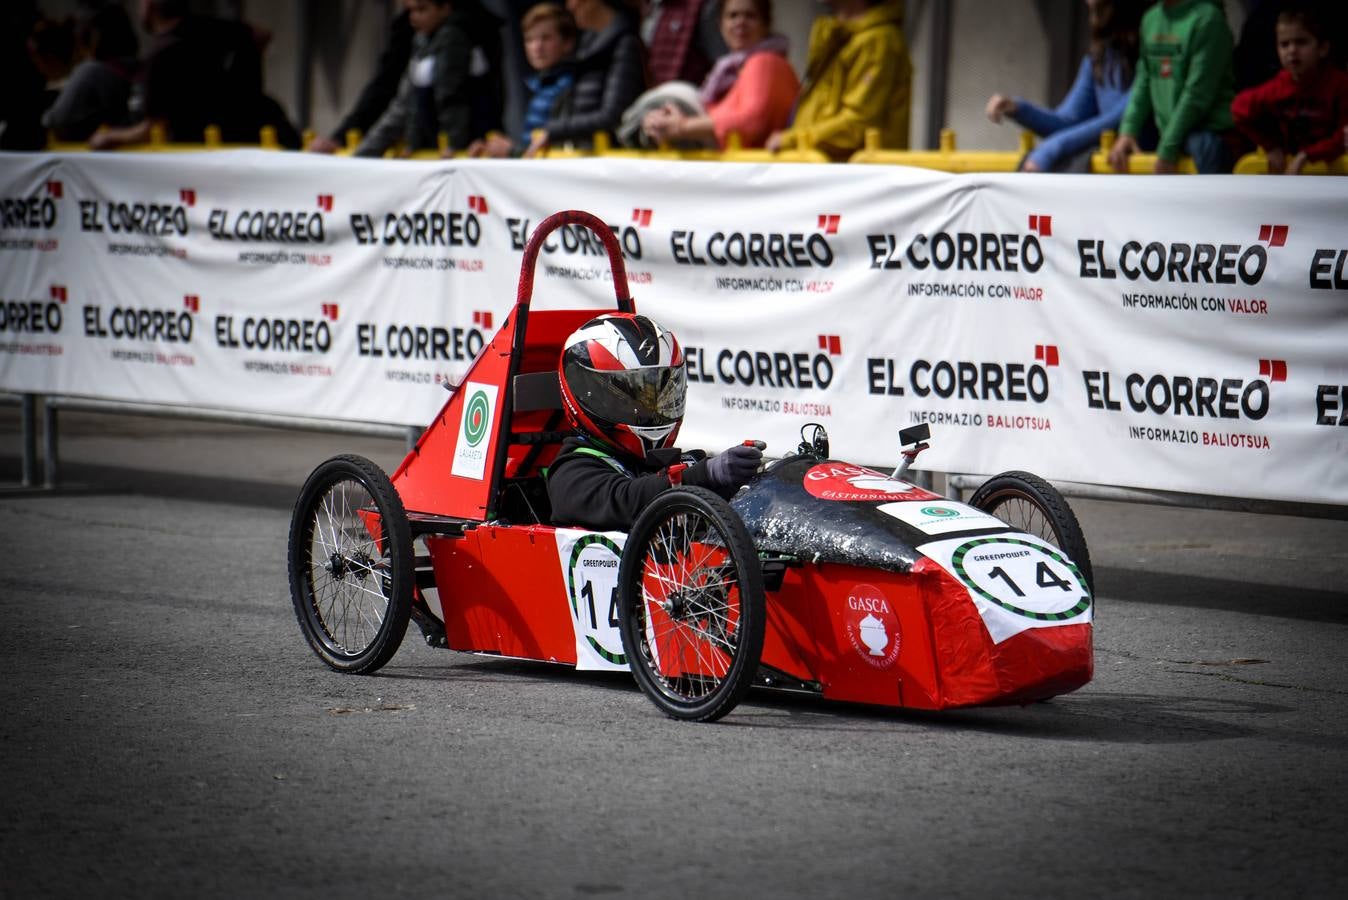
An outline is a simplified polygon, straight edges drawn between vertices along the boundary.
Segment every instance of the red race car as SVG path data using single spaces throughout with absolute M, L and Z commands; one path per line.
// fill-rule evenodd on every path
M 676 718 L 711 721 L 728 713 L 753 685 L 814 693 L 831 699 L 923 709 L 1030 702 L 1077 689 L 1092 678 L 1092 579 L 1086 543 L 1069 505 L 1051 485 L 1025 472 L 1004 473 L 984 483 L 966 506 L 908 483 L 901 477 L 927 437 L 925 425 L 902 433 L 905 460 L 891 475 L 831 458 L 823 428 L 807 425 L 798 453 L 768 464 L 730 503 L 702 488 L 674 487 L 658 496 L 626 534 L 553 526 L 544 478 L 566 432 L 557 369 L 562 344 L 595 310 L 530 310 L 534 268 L 543 240 L 557 227 L 589 227 L 608 250 L 619 310 L 633 312 L 622 255 L 611 231 L 595 216 L 571 210 L 544 219 L 525 248 L 516 306 L 391 478 L 361 456 L 339 456 L 320 464 L 301 489 L 291 523 L 288 556 L 292 600 L 302 631 L 317 656 L 338 672 L 371 673 L 390 661 L 413 619 L 431 646 L 597 669 L 631 670 L 643 691 L 663 711 Z

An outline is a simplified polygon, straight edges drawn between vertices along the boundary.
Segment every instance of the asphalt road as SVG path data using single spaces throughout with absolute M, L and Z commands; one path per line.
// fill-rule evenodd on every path
M 0 574 L 6 670 L 0 681 L 0 897 L 82 896 L 863 897 L 946 896 L 1348 896 L 1348 753 L 1348 591 L 1348 523 L 1078 501 L 1097 572 L 1096 680 L 1076 693 L 1029 707 L 920 715 L 757 693 L 719 725 L 685 725 L 663 718 L 627 679 L 426 649 L 412 633 L 395 659 L 374 678 L 333 674 L 307 650 L 291 612 L 284 568 L 289 508 L 307 471 L 331 453 L 358 451 L 391 468 L 402 455 L 398 442 L 67 413 L 62 423 L 66 487 L 53 493 L 18 491 L 16 411 L 0 406 L 0 528 L 8 549 Z

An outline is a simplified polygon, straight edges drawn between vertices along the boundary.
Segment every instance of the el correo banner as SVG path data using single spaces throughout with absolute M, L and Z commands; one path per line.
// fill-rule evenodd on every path
M 897 461 L 899 428 L 929 422 L 934 438 L 921 466 L 950 473 L 1028 469 L 1051 479 L 1248 498 L 1346 504 L 1348 489 L 1348 179 L 951 175 L 892 166 L 686 163 L 632 160 L 391 162 L 250 151 L 194 154 L 0 154 L 0 390 L 404 425 L 428 422 L 513 305 L 522 251 L 537 221 L 562 208 L 586 209 L 608 222 L 621 245 L 636 306 L 676 332 L 688 356 L 689 406 L 680 444 L 716 450 L 749 437 L 767 440 L 770 454 L 791 453 L 809 421 L 826 426 L 836 455 L 880 465 Z M 536 305 L 613 308 L 612 278 L 601 245 L 589 232 L 567 228 L 553 234 L 538 262 Z

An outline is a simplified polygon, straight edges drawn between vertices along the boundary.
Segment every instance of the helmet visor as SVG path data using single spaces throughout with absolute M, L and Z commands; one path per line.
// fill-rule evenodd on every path
M 653 366 L 617 371 L 594 370 L 579 363 L 567 363 L 566 370 L 567 383 L 584 410 L 594 417 L 612 423 L 646 428 L 672 425 L 681 422 L 685 410 L 686 372 L 683 366 Z

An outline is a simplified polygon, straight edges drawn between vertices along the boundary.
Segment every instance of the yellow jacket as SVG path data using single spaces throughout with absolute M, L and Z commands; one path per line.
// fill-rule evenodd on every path
M 903 0 L 887 0 L 847 23 L 832 17 L 816 19 L 810 37 L 805 80 L 793 125 L 783 136 L 783 149 L 811 144 L 835 160 L 844 160 L 863 147 L 866 128 L 880 128 L 882 146 L 887 149 L 907 149 L 909 141 L 911 66 L 902 30 Z

